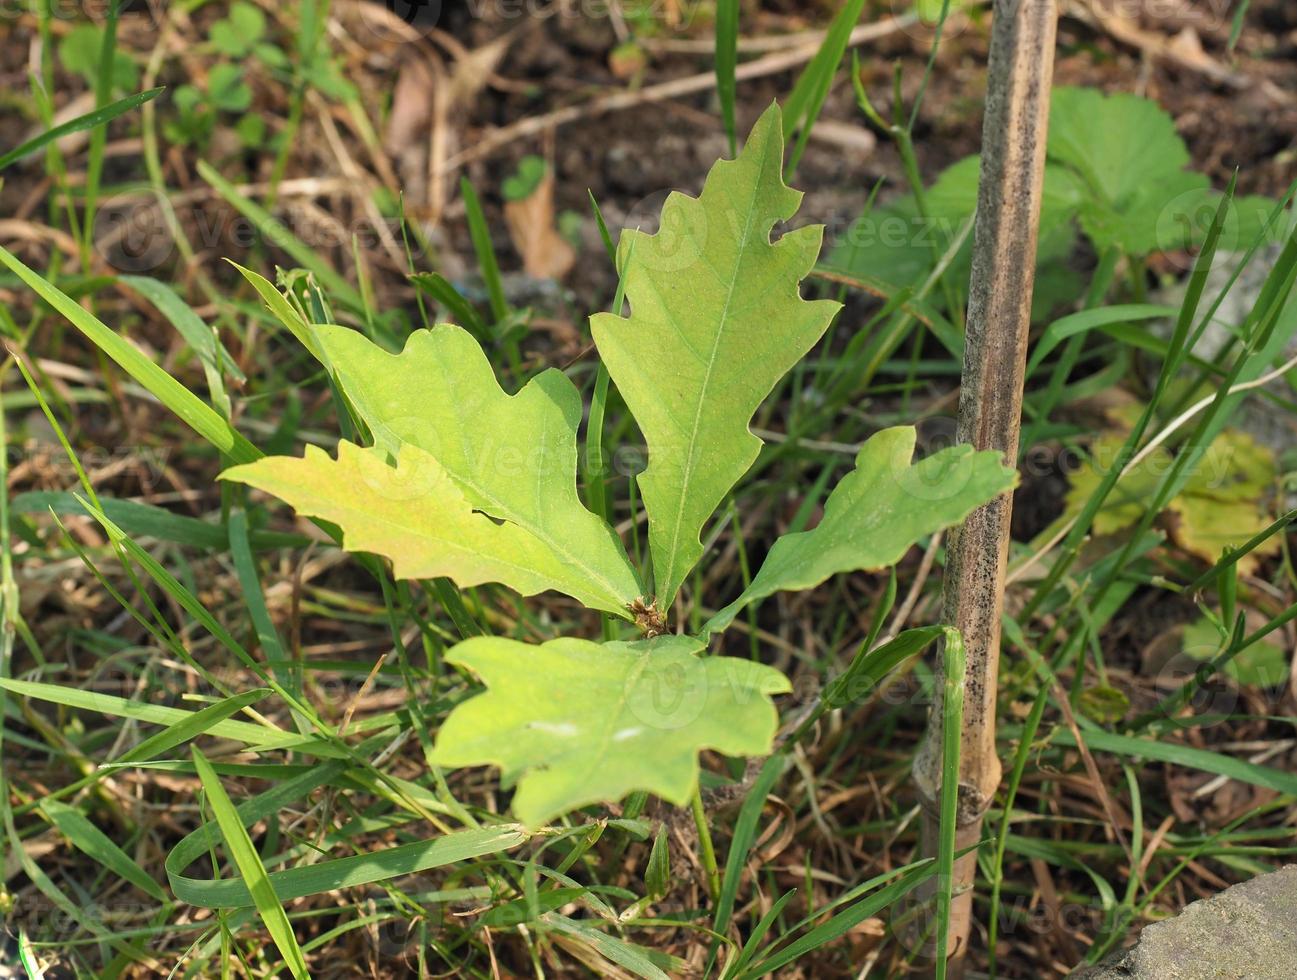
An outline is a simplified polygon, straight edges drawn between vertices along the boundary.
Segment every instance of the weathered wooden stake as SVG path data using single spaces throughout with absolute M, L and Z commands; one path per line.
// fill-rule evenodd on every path
M 957 438 L 982 450 L 1000 450 L 1010 465 L 1016 464 L 1035 265 L 1057 18 L 1057 0 L 994 0 L 979 191 Z M 971 514 L 950 538 L 944 584 L 945 621 L 962 632 L 967 659 L 956 842 L 957 852 L 976 843 L 1001 777 L 995 734 L 1000 627 L 1012 500 L 1007 493 Z M 942 763 L 941 703 L 931 712 L 927 735 L 915 762 L 914 777 L 923 806 L 923 854 L 935 858 L 937 850 Z M 969 942 L 976 851 L 956 860 L 949 940 L 949 976 L 960 977 Z

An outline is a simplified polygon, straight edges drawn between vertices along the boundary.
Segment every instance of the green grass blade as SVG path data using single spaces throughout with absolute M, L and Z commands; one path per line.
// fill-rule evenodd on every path
M 897 903 L 921 884 L 933 877 L 937 870 L 935 861 L 916 866 L 911 866 L 876 877 L 864 886 L 865 890 L 872 889 L 890 878 L 901 877 L 880 890 L 859 901 L 833 916 L 778 952 L 761 961 L 743 975 L 746 980 L 775 975 L 779 968 L 818 948 L 836 940 L 860 923 Z
M 163 730 L 145 739 L 114 761 L 118 764 L 131 763 L 152 759 L 203 734 L 211 732 L 214 727 L 245 708 L 262 700 L 272 693 L 268 688 L 259 688 L 220 701 L 193 713 Z
M 106 123 L 154 99 L 164 91 L 166 87 L 157 87 L 124 98 L 54 127 L 24 143 L 0 157 L 0 170 L 38 151 L 53 142 L 69 134 L 86 130 Z
M 829 27 L 819 50 L 802 72 L 783 107 L 784 132 L 786 137 L 799 128 L 800 133 L 786 170 L 785 179 L 790 180 L 795 171 L 812 129 L 831 87 L 833 78 L 844 56 L 850 35 L 861 15 L 865 0 L 847 0 Z
M 461 831 L 384 849 L 270 872 L 268 876 L 279 900 L 284 901 L 367 884 L 469 860 L 514 848 L 528 839 L 516 824 L 505 825 Z M 252 904 L 252 895 L 240 879 L 206 880 L 184 876 L 184 868 L 205 856 L 216 841 L 215 828 L 209 822 L 182 839 L 170 852 L 165 863 L 172 892 L 179 900 L 201 908 L 241 908 Z M 269 818 L 323 785 L 351 780 L 344 762 L 329 761 L 293 776 L 270 790 L 239 804 L 236 817 L 244 827 Z
M 943 627 L 917 627 L 906 631 L 876 649 L 870 650 L 863 645 L 856 658 L 843 674 L 828 687 L 823 699 L 827 708 L 838 708 L 859 701 L 875 690 L 884 677 L 902 663 L 920 653 L 943 633 Z
M 1123 756 L 1168 763 L 1237 780 L 1248 784 L 1275 790 L 1290 795 L 1297 795 L 1297 774 L 1253 763 L 1216 752 L 1167 741 L 1140 738 L 1087 728 L 1084 733 L 1085 742 L 1092 752 L 1107 752 Z M 1059 729 L 1054 733 L 1053 744 L 1076 748 L 1076 739 L 1069 730 Z
M 99 497 L 99 504 L 104 514 L 132 538 L 147 537 L 211 551 L 223 551 L 228 545 L 228 535 L 220 525 L 169 511 L 161 507 L 136 501 Z M 11 514 L 47 515 L 52 511 L 57 515 L 94 515 L 74 493 L 65 491 L 32 491 L 15 496 L 11 503 Z M 250 535 L 251 546 L 259 550 L 288 547 L 300 548 L 310 543 L 310 538 L 297 534 L 254 530 Z
M 250 542 L 246 512 L 240 508 L 231 512 L 229 519 L 229 534 L 230 550 L 245 605 L 253 624 L 261 651 L 264 657 L 273 663 L 287 663 L 289 659 L 272 621 L 257 572 Z M 300 664 L 293 664 L 282 678 L 278 668 L 271 668 L 282 684 L 298 698 L 302 693 L 302 680 Z
M 734 156 L 737 151 L 735 104 L 737 91 L 737 48 L 740 8 L 739 0 L 718 0 L 716 10 L 715 39 L 715 68 L 717 80 L 717 89 L 730 155 Z
M 945 980 L 948 968 L 949 940 L 960 774 L 960 751 L 963 722 L 963 706 L 965 690 L 965 657 L 961 634 L 953 628 L 946 628 L 943 661 L 945 669 L 943 700 L 942 739 L 942 777 L 940 795 L 940 825 L 937 854 L 936 925 L 937 929 L 935 975 L 937 980 Z
M 283 294 L 274 284 L 258 273 L 229 261 L 254 288 L 270 312 L 302 345 L 318 362 L 327 368 L 328 361 L 310 323 L 305 320 Z
M 84 215 L 82 223 L 82 259 L 84 270 L 89 271 L 92 254 L 96 209 L 102 175 L 107 137 L 107 125 L 94 127 L 90 135 L 84 192 Z M 111 0 L 107 8 L 99 54 L 98 68 L 94 84 L 95 108 L 101 109 L 108 105 L 112 94 L 116 59 L 117 29 L 122 0 Z
M 1116 324 L 1127 324 L 1150 320 L 1176 317 L 1180 310 L 1172 307 L 1149 304 L 1130 304 L 1089 309 L 1065 316 L 1051 323 L 1034 344 L 1027 371 L 1030 377 L 1047 356 L 1063 341 L 1094 329 Z
M 225 389 L 223 376 L 226 372 L 240 382 L 247 380 L 219 340 L 216 334 L 169 285 L 150 277 L 122 275 L 119 280 L 141 294 L 163 314 L 199 358 L 209 390 L 210 396 L 219 411 L 228 419 L 231 411 L 230 399 Z
M 604 957 L 645 980 L 669 980 L 669 976 L 656 966 L 642 948 L 602 932 L 585 923 L 562 916 L 552 912 L 541 920 L 552 929 L 581 938 Z
M 740 975 L 757 952 L 761 943 L 775 921 L 782 913 L 789 900 L 795 896 L 797 889 L 791 889 L 776 900 L 753 928 L 736 959 L 727 966 L 723 980 Z
M 1232 57 L 1241 35 L 1252 0 L 1241 0 L 1236 10 L 1232 20 L 1230 33 L 1228 41 L 1228 50 Z
M 1003 812 L 997 834 L 991 872 L 992 889 L 990 897 L 991 913 L 987 920 L 989 933 L 988 948 L 990 980 L 995 980 L 997 973 L 997 941 L 1003 882 L 1003 866 L 1006 847 L 1011 828 L 1013 808 L 1026 766 L 1031 755 L 1035 737 L 1048 702 L 1049 687 L 1042 685 L 1037 695 L 1020 737 L 1003 805 Z
M 313 273 L 330 296 L 340 301 L 350 310 L 363 315 L 365 306 L 359 291 L 354 287 L 317 253 L 298 238 L 282 223 L 260 204 L 247 197 L 204 160 L 199 160 L 196 168 L 200 177 L 214 188 L 222 198 L 253 225 L 268 243 L 286 253 L 299 265 Z
M 168 374 L 140 350 L 88 312 L 51 283 L 30 269 L 5 248 L 0 247 L 0 261 L 109 357 L 190 427 L 234 462 L 251 462 L 261 457 L 261 453 L 213 408 Z
M 459 183 L 465 206 L 470 235 L 488 296 L 493 317 L 498 326 L 508 318 L 509 306 L 505 296 L 498 262 L 491 240 L 490 231 L 476 191 L 469 179 L 465 176 Z
M 257 852 L 222 784 L 208 761 L 197 748 L 193 746 L 192 753 L 195 766 L 229 854 L 245 884 L 262 920 L 295 980 L 305 980 L 310 976 L 305 960 L 289 921 Z
M 53 684 L 0 677 L 0 688 L 15 694 L 77 709 L 167 726 L 190 721 L 196 713 L 161 705 L 152 705 L 111 695 Z M 329 756 L 338 756 L 341 752 L 318 740 L 305 740 L 293 733 L 256 724 L 227 720 L 208 726 L 207 734 L 239 741 L 260 750 L 291 749 Z
M 465 328 L 481 343 L 485 345 L 490 341 L 491 335 L 488 327 L 478 312 L 466 298 L 441 273 L 417 273 L 409 276 L 409 280 L 421 292 L 431 297 L 445 309 L 452 320 Z
M 161 886 L 139 865 L 76 808 L 54 800 L 47 800 L 40 806 L 46 816 L 73 845 L 97 863 L 121 878 L 130 882 L 152 897 L 161 902 L 167 902 L 168 898 Z
M 757 825 L 767 798 L 775 783 L 787 767 L 789 761 L 779 752 L 766 760 L 745 799 L 736 822 L 713 918 L 713 931 L 722 935 L 728 930 L 738 890 L 747 862 L 749 852 L 756 838 Z

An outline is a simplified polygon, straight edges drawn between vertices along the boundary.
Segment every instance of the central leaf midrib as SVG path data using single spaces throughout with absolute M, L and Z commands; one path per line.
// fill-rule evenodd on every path
M 740 271 L 745 259 L 747 246 L 756 209 L 756 199 L 767 165 L 768 151 L 763 154 L 757 178 L 749 182 L 751 191 L 745 223 L 738 244 L 733 271 L 719 320 L 720 322 L 705 369 L 703 381 L 696 400 L 693 423 L 690 431 L 688 449 L 685 455 L 686 466 L 683 474 L 678 506 L 674 515 L 668 571 L 666 582 L 673 580 L 678 560 L 679 540 L 686 500 L 695 466 L 693 460 L 703 407 L 717 360 L 717 353 L 724 335 Z

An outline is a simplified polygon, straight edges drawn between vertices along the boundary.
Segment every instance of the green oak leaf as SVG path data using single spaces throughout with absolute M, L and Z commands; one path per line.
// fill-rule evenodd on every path
M 648 442 L 649 464 L 638 479 L 650 523 L 648 534 L 659 602 L 666 609 L 701 554 L 700 531 L 721 502 L 756 459 L 763 442 L 748 429 L 753 414 L 778 381 L 817 342 L 840 307 L 836 302 L 802 300 L 798 284 L 811 270 L 821 247 L 823 226 L 803 227 L 771 243 L 773 226 L 794 216 L 802 196 L 782 182 L 783 140 L 779 107 L 771 106 L 756 124 L 737 159 L 715 164 L 698 199 L 672 192 L 663 206 L 660 229 L 654 236 L 630 229 L 622 234 L 618 252 L 632 313 L 628 319 L 604 312 L 591 318 L 593 334 L 601 356 Z
M 477 581 L 500 581 L 527 595 L 552 587 L 590 606 L 630 618 L 627 608 L 643 591 L 614 531 L 581 503 L 576 492 L 576 432 L 583 413 L 579 394 L 569 379 L 557 370 L 544 371 L 511 397 L 501 389 L 479 344 L 459 326 L 447 324 L 413 334 L 401 354 L 389 354 L 355 331 L 338 326 L 313 326 L 312 336 L 345 393 L 373 437 L 381 464 L 384 454 L 398 459 L 398 467 L 380 470 L 344 445 L 335 464 L 319 453 L 304 460 L 261 461 L 226 472 L 225 477 L 259 486 L 291 502 L 310 500 L 315 507 L 341 507 L 351 523 L 319 511 L 312 512 L 342 526 L 349 549 L 373 551 L 402 562 L 400 568 L 439 566 L 461 586 Z M 418 559 L 358 544 L 377 535 L 364 519 L 368 506 L 378 506 L 386 493 L 404 510 L 427 510 L 406 516 L 404 526 L 453 519 L 438 535 L 420 535 Z M 489 547 L 484 557 L 502 570 L 504 561 L 517 568 L 507 576 L 480 578 L 483 568 L 471 564 L 456 572 L 465 557 L 462 548 L 452 547 L 461 531 Z M 355 506 L 347 499 L 363 467 L 369 478 L 366 506 Z M 316 485 L 315 480 L 334 480 L 332 488 Z M 486 534 L 481 522 L 497 528 L 497 534 Z
M 855 468 L 840 481 L 826 500 L 822 521 L 812 530 L 781 536 L 745 592 L 704 626 L 704 633 L 723 630 L 744 607 L 777 591 L 810 589 L 839 573 L 880 568 L 895 564 L 919 539 L 962 521 L 967 514 L 1017 485 L 1017 472 L 1003 465 L 1001 454 L 991 451 L 978 452 L 968 445 L 953 446 L 912 464 L 917 431 L 908 425 L 876 432 L 859 450 Z
M 692 637 L 669 635 L 641 641 L 600 643 L 565 637 L 536 646 L 505 638 L 477 637 L 461 642 L 446 653 L 446 659 L 475 673 L 488 689 L 458 706 L 439 729 L 432 761 L 450 767 L 493 765 L 500 767 L 505 783 L 518 786 L 511 806 L 518 819 L 533 829 L 579 806 L 620 799 L 635 790 L 651 792 L 674 804 L 686 804 L 698 785 L 700 750 L 709 749 L 737 757 L 769 754 L 779 720 L 770 696 L 791 690 L 787 678 L 774 668 L 735 658 L 697 656 L 705 645 Z

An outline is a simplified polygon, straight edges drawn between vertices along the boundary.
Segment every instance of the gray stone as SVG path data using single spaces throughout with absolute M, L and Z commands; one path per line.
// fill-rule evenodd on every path
M 1297 864 L 1229 888 L 1214 897 L 1193 903 L 1175 917 L 1145 927 L 1133 947 L 1109 959 L 1106 963 L 1071 973 L 1071 980 L 1294 980 L 1297 976 Z
M 1243 252 L 1219 252 L 1208 274 L 1199 313 L 1203 315 L 1223 292 L 1224 296 L 1194 349 L 1195 355 L 1210 361 L 1219 361 L 1222 352 L 1254 310 L 1266 280 L 1282 252 L 1282 244 L 1273 244 L 1260 249 L 1242 269 L 1231 288 L 1230 281 L 1246 256 Z M 1291 413 L 1276 411 L 1273 405 L 1255 394 L 1243 402 L 1230 423 L 1281 455 L 1297 445 L 1297 419 Z M 1188 278 L 1155 293 L 1153 301 L 1175 307 L 1180 306 L 1187 292 Z M 1296 291 L 1286 305 L 1276 328 L 1280 333 L 1289 330 L 1297 316 L 1297 295 Z M 1297 336 L 1295 332 L 1283 351 L 1266 369 L 1276 368 L 1297 354 Z M 1268 389 L 1281 398 L 1293 399 L 1293 389 L 1282 377 L 1267 384 Z M 1153 324 L 1154 331 L 1165 340 L 1170 338 L 1174 324 L 1168 321 Z M 1239 346 L 1235 345 L 1229 359 L 1238 356 Z

